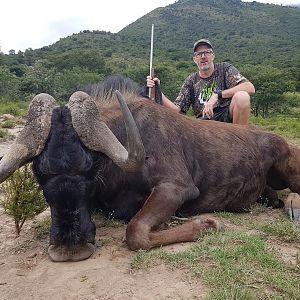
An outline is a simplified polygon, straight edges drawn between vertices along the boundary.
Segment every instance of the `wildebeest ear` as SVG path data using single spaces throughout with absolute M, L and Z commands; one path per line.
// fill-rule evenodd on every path
M 114 134 L 101 119 L 95 102 L 85 92 L 75 92 L 70 98 L 68 105 L 70 109 L 72 118 L 72 123 L 75 130 L 86 147 L 92 150 L 106 154 L 112 161 L 125 171 L 136 171 L 140 169 L 144 163 L 145 153 L 143 145 L 136 125 L 124 99 L 120 99 L 120 93 L 116 94 L 121 105 L 121 109 L 123 114 L 127 134 L 128 152 Z
M 52 112 L 56 105 L 55 99 L 50 95 L 43 93 L 35 96 L 30 105 L 27 120 L 25 126 L 19 134 L 15 141 L 0 161 L 0 182 L 2 182 L 16 170 L 29 161 L 35 156 L 39 155 L 42 151 L 44 147 L 50 131 L 51 125 Z

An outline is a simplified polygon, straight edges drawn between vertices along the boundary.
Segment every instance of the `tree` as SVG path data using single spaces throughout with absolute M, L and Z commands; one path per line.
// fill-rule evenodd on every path
M 26 65 L 31 66 L 33 65 L 35 61 L 34 54 L 34 50 L 31 48 L 29 48 L 25 50 L 24 55 L 24 61 Z
M 31 97 L 39 93 L 47 93 L 52 94 L 53 90 L 53 85 L 52 81 L 55 74 L 55 70 L 50 68 L 46 68 L 44 61 L 41 60 L 36 62 L 33 66 L 28 68 L 25 76 L 22 77 L 21 80 L 19 89 L 22 96 L 25 97 Z
M 11 49 L 10 51 L 9 49 L 9 55 L 15 55 L 15 53 L 16 55 L 15 50 Z
M 24 223 L 27 219 L 32 218 L 36 215 L 44 210 L 47 206 L 45 199 L 34 176 L 31 171 L 29 165 L 26 165 L 18 170 L 2 184 L 4 191 L 6 195 L 6 199 L 2 203 L 6 214 L 10 215 L 14 218 L 16 234 L 18 236 L 20 235 L 20 231 Z
M 288 105 L 284 99 L 283 94 L 290 91 L 291 92 L 295 90 L 295 82 L 292 76 L 288 72 L 269 66 L 248 66 L 243 68 L 243 73 L 254 85 L 256 89 L 256 92 L 254 96 L 252 96 L 252 108 L 255 116 L 261 115 L 263 117 L 267 117 L 271 113 L 277 113 L 282 111 L 284 107 Z
M 4 67 L 0 67 L 0 96 L 16 97 L 18 94 L 18 89 L 20 81 L 17 77 L 6 68 Z
M 51 82 L 52 86 L 52 94 L 56 100 L 67 101 L 72 93 L 79 89 L 81 85 L 82 86 L 87 84 L 96 83 L 103 80 L 104 76 L 96 73 L 91 72 L 86 69 L 82 69 L 77 67 L 70 70 L 65 70 L 62 72 L 57 72 L 53 78 Z
M 103 73 L 105 69 L 105 62 L 103 57 L 98 50 L 83 50 L 75 49 L 61 54 L 57 54 L 54 56 L 49 56 L 48 60 L 50 67 L 54 67 L 59 71 L 68 70 L 72 69 L 76 67 L 83 68 L 87 69 L 96 73 Z

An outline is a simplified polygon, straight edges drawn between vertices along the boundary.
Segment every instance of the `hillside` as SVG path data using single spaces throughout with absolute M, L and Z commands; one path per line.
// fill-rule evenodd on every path
M 28 49 L 24 52 L 12 53 L 8 55 L 0 54 L 0 96 L 19 98 L 30 97 L 38 92 L 45 91 L 61 99 L 65 98 L 80 85 L 101 80 L 108 75 L 119 73 L 130 77 L 141 84 L 145 84 L 145 78 L 148 73 L 149 61 L 151 24 L 155 24 L 154 43 L 154 65 L 157 73 L 163 80 L 163 90 L 171 99 L 175 97 L 185 77 L 196 69 L 192 60 L 192 46 L 195 40 L 204 37 L 209 38 L 215 46 L 216 61 L 228 61 L 240 68 L 249 79 L 254 80 L 258 88 L 265 81 L 282 79 L 286 87 L 280 82 L 273 84 L 281 87 L 280 93 L 288 91 L 300 90 L 299 82 L 300 42 L 300 8 L 289 7 L 236 0 L 180 0 L 175 3 L 162 8 L 157 8 L 116 33 L 94 30 L 86 30 L 61 39 L 52 45 L 46 46 L 36 50 Z
M 194 41 L 202 37 L 208 37 L 215 44 L 218 57 L 222 60 L 258 64 L 265 63 L 287 67 L 299 65 L 300 57 L 300 8 L 290 7 L 252 2 L 243 2 L 239 0 L 180 0 L 175 3 L 162 8 L 158 8 L 147 14 L 126 27 L 116 34 L 99 31 L 91 31 L 87 30 L 60 40 L 51 46 L 36 50 L 38 54 L 43 56 L 44 52 L 53 52 L 57 53 L 77 48 L 94 48 L 106 51 L 130 51 L 136 57 L 147 58 L 144 48 L 149 48 L 151 24 L 155 24 L 155 33 L 154 37 L 155 47 L 159 54 L 165 56 L 169 52 L 178 52 L 187 59 L 191 56 L 191 47 Z M 283 56 L 289 58 L 283 60 Z
M 125 39 L 147 46 L 149 42 L 148 34 L 151 23 L 155 24 L 155 46 L 167 50 L 186 50 L 190 54 L 191 46 L 195 40 L 207 36 L 216 46 L 217 52 L 223 59 L 236 61 L 242 58 L 244 62 L 252 62 L 256 64 L 265 62 L 282 64 L 282 53 L 290 62 L 284 61 L 285 66 L 299 63 L 300 55 L 300 8 L 288 7 L 276 5 L 263 4 L 256 2 L 243 2 L 239 0 L 180 0 L 174 4 L 154 10 L 123 29 L 119 34 Z

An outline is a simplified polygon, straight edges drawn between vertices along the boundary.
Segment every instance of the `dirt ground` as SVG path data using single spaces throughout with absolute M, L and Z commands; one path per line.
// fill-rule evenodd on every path
M 209 292 L 199 281 L 195 282 L 187 276 L 184 270 L 171 269 L 162 265 L 146 270 L 132 270 L 130 263 L 131 259 L 135 253 L 128 250 L 124 241 L 125 225 L 116 228 L 108 227 L 101 227 L 101 222 L 97 222 L 97 251 L 87 260 L 80 262 L 54 263 L 50 261 L 47 255 L 48 237 L 41 240 L 33 239 L 34 220 L 26 223 L 19 238 L 15 238 L 13 221 L 5 215 L 1 207 L 0 212 L 0 299 L 4 300 L 27 299 L 81 299 L 201 299 Z M 170 251 L 177 251 L 188 246 L 180 244 L 167 247 Z
M 135 253 L 128 250 L 124 240 L 125 234 L 125 224 L 117 227 L 109 226 L 104 226 L 102 219 L 94 219 L 97 227 L 97 251 L 88 259 L 81 262 L 52 263 L 47 255 L 48 235 L 41 239 L 34 238 L 34 228 L 39 221 L 48 214 L 47 211 L 33 220 L 27 221 L 22 229 L 20 238 L 15 237 L 13 220 L 5 214 L 0 205 L 0 300 L 54 299 L 59 300 L 64 299 L 68 300 L 115 299 L 140 299 L 144 300 L 163 299 L 204 299 L 209 293 L 209 288 L 198 280 L 191 278 L 185 269 L 176 269 L 162 265 L 144 270 L 131 269 L 131 261 Z M 181 251 L 193 246 L 193 242 L 163 247 L 168 251 Z M 292 263 L 296 261 L 296 249 L 290 249 L 286 248 L 281 251 L 287 254 L 284 259 Z M 0 143 L 0 157 L 4 153 L 11 142 Z M 9 132 L 15 135 L 21 128 L 15 128 Z M 271 218 L 266 213 L 265 218 Z M 226 223 L 227 227 L 232 225 Z
M 133 270 L 130 265 L 131 259 L 136 254 L 128 249 L 124 240 L 125 234 L 125 225 L 114 228 L 101 226 L 101 220 L 95 221 L 97 228 L 97 250 L 90 259 L 80 262 L 54 263 L 49 260 L 47 253 L 48 237 L 38 240 L 34 238 L 34 227 L 37 222 L 36 219 L 25 222 L 19 238 L 15 237 L 13 219 L 4 214 L 3 207 L 0 206 L 0 300 L 53 299 L 79 300 L 104 299 L 146 299 L 203 299 L 208 293 L 208 289 L 199 282 L 189 278 L 185 270 L 178 270 L 162 265 L 146 270 Z M 173 245 L 166 247 L 169 251 L 177 251 L 191 247 L 193 243 Z M 0 143 L 0 155 L 1 157 L 13 141 Z M 21 127 L 8 130 L 10 134 L 14 135 L 18 133 Z

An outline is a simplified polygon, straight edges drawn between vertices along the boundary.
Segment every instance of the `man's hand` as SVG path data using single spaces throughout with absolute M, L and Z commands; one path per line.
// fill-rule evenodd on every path
M 153 88 L 155 85 L 155 81 L 159 83 L 157 84 L 160 84 L 160 80 L 156 77 L 152 78 L 152 77 L 148 75 L 147 78 L 147 87 L 149 88 Z
M 213 118 L 213 109 L 215 106 L 218 100 L 218 95 L 214 93 L 213 93 L 209 100 L 208 100 L 204 106 L 202 117 L 203 117 L 207 116 L 209 119 Z

